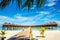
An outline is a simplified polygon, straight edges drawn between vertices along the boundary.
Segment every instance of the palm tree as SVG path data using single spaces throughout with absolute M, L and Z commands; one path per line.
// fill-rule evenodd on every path
M 24 3 L 22 2 L 22 0 L 3 0 L 0 2 L 0 8 L 4 8 L 12 2 L 13 3 L 14 1 L 16 1 L 17 4 L 18 6 L 18 9 L 20 9 L 21 6 L 23 8 L 27 6 L 29 11 L 33 7 L 34 4 L 34 2 L 36 3 L 36 6 L 38 8 L 38 7 L 41 7 L 45 3 L 45 0 L 36 0 L 35 2 L 34 0 L 23 0 L 26 1 Z M 23 4 L 22 3 L 23 3 Z
M 6 34 L 4 30 L 2 30 L 0 34 L 1 36 L 1 40 L 4 40 L 6 37 L 3 36 Z

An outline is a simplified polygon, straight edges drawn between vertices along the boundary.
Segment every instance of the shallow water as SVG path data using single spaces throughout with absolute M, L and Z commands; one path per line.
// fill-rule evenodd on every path
M 52 27 L 54 28 L 50 27 L 52 28 L 47 28 L 47 30 L 60 30 L 60 26 L 56 27 L 58 28 Z M 16 28 L 14 29 L 10 28 L 7 30 L 25 30 L 27 28 L 22 28 L 24 27 L 20 28 Z M 32 27 L 32 30 L 40 30 L 41 27 Z M 0 30 L 1 30 L 1 29 L 0 28 Z M 5 30 L 6 30 L 6 29 L 5 28 Z

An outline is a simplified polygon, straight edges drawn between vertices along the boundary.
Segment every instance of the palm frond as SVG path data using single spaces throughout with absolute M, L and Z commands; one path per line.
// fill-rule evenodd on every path
M 19 10 L 21 6 L 23 8 L 27 6 L 29 11 L 34 6 L 34 0 L 27 0 L 22 4 L 22 0 L 3 0 L 0 2 L 0 6 L 1 8 L 5 8 L 6 6 L 9 5 L 11 1 L 12 1 L 12 4 L 15 1 L 17 2 L 17 5 Z M 38 8 L 38 7 L 41 7 L 45 3 L 45 0 L 36 0 L 36 7 Z M 21 4 L 22 4 L 22 5 Z
M 22 8 L 26 7 L 28 5 L 29 1 L 27 0 L 26 0 L 24 4 L 23 3 Z
M 24 4 L 22 6 L 23 9 L 24 7 L 28 6 L 28 9 L 29 11 L 32 6 L 33 8 L 34 0 L 26 0 Z
M 37 3 L 36 4 L 37 8 L 42 6 L 45 2 L 45 0 L 36 0 Z
M 32 6 L 29 2 L 28 7 L 28 12 Z
M 3 29 L 0 34 L 3 35 L 5 35 L 5 31 Z
M 34 0 L 30 0 L 33 6 L 34 3 Z
M 32 8 L 34 4 L 34 0 L 30 0 L 28 5 L 28 9 L 29 11 L 31 7 Z
M 11 0 L 13 2 L 16 0 Z
M 22 2 L 21 0 L 17 0 L 17 4 L 19 9 L 20 9 L 20 6 Z
M 1 8 L 5 8 L 10 2 L 12 0 L 2 0 L 2 2 L 0 2 L 0 6 Z

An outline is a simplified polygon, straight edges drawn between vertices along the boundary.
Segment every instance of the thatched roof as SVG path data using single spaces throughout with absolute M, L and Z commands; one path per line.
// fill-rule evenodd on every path
M 55 22 L 50 22 L 45 24 L 39 25 L 31 25 L 31 27 L 36 27 L 47 26 L 45 27 L 50 26 L 57 26 L 57 23 Z M 30 27 L 30 25 L 17 25 L 8 23 L 4 23 L 3 26 L 4 27 Z

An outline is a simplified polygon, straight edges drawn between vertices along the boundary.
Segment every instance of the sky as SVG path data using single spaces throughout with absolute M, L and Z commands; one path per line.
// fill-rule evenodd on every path
M 35 4 L 34 6 L 35 7 L 33 7 L 28 11 L 27 7 L 26 7 L 22 9 L 18 10 L 19 9 L 15 7 L 17 6 L 15 1 L 13 4 L 11 2 L 10 5 L 6 6 L 4 9 L 0 9 L 0 25 L 1 25 L 6 22 L 9 23 L 13 24 L 26 25 L 38 25 L 47 23 L 55 21 L 53 22 L 56 22 L 59 26 L 60 24 L 60 0 L 46 0 L 45 4 L 44 4 L 41 8 L 37 9 Z M 1 0 L 0 1 L 1 3 Z M 0 28 L 1 28 L 1 27 L 0 26 Z

